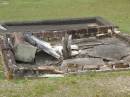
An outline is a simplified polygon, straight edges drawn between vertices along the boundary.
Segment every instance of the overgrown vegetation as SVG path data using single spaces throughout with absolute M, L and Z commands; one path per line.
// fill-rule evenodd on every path
M 64 78 L 60 78 L 34 79 L 23 79 L 8 81 L 4 79 L 3 74 L 1 68 L 0 70 L 0 97 L 130 97 L 130 71 L 112 72 L 101 73 L 91 72 L 85 74 L 87 75 L 69 76 Z M 124 32 L 130 32 L 130 22 L 129 24 L 130 18 L 130 11 L 129 13 L 130 5 L 130 0 L 0 0 L 0 20 L 1 22 L 6 21 L 17 21 L 30 20 L 51 19 L 67 18 L 78 17 L 99 16 L 102 16 L 116 24 L 120 26 L 121 30 Z

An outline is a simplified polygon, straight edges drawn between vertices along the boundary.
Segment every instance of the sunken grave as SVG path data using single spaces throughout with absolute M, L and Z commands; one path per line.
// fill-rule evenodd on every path
M 115 25 L 101 17 L 92 17 L 90 18 L 78 18 L 74 19 L 54 20 L 39 21 L 17 22 L 11 22 L 1 23 L 0 30 L 1 34 L 0 38 L 1 58 L 4 68 L 5 78 L 10 79 L 20 77 L 48 77 L 47 76 L 63 77 L 64 74 L 83 73 L 89 71 L 102 71 L 125 70 L 129 70 L 130 65 L 130 36 L 119 31 L 119 27 Z

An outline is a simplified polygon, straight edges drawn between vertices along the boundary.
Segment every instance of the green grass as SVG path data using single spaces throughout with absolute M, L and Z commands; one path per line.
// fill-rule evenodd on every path
M 55 78 L 41 79 L 23 79 L 8 81 L 4 79 L 1 67 L 0 65 L 0 97 L 130 97 L 130 71 L 113 72 L 101 73 L 90 72 L 85 75 L 77 76 L 68 76 L 64 78 L 60 78 L 56 79 Z M 130 32 L 130 11 L 129 13 L 130 5 L 130 0 L 0 0 L 0 20 L 1 22 L 8 21 L 20 21 L 27 20 L 56 19 L 81 17 L 100 16 L 104 17 L 109 20 L 118 25 L 119 25 L 122 32 Z
M 129 83 L 130 77 L 130 71 L 123 71 L 119 72 L 107 72 L 103 73 L 89 72 L 84 75 L 70 76 L 69 76 L 62 78 L 56 78 L 38 79 L 22 79 L 9 81 L 2 79 L 0 81 L 0 97 L 130 97 L 130 81 Z
M 129 30 L 130 25 L 129 20 L 130 22 L 130 11 L 129 13 L 130 5 L 130 0 L 0 0 L 0 21 L 14 21 L 31 20 L 50 19 L 69 18 L 80 17 L 97 16 L 101 16 L 106 18 L 107 19 L 120 26 L 122 32 L 130 32 L 130 28 Z

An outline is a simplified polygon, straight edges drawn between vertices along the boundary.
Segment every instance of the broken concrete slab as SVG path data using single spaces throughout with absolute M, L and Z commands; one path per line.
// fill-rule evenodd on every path
M 106 65 L 102 65 L 104 66 L 100 66 L 99 70 L 104 71 L 108 71 L 113 69 L 112 66 Z
M 30 76 L 34 75 L 38 77 L 43 75 L 52 73 L 53 69 L 52 70 L 51 66 L 55 66 L 55 73 L 60 71 L 61 68 L 65 73 L 80 72 L 82 72 L 90 70 L 100 71 L 109 70 L 113 70 L 123 68 L 129 68 L 129 64 L 128 64 L 124 62 L 117 62 L 126 59 L 129 56 L 130 52 L 129 47 L 130 49 L 129 42 L 126 40 L 130 40 L 129 36 L 125 41 L 120 40 L 120 38 L 125 39 L 123 38 L 127 36 L 117 37 L 119 35 L 115 35 L 118 30 L 115 30 L 116 27 L 107 22 L 103 21 L 100 17 L 98 22 L 98 20 L 96 19 L 88 21 L 81 20 L 64 21 L 57 21 L 41 22 L 37 24 L 35 23 L 9 23 L 5 24 L 7 28 L 11 29 L 6 31 L 11 31 L 16 27 L 15 31 L 20 32 L 22 29 L 22 32 L 27 32 L 28 27 L 33 34 L 30 36 L 28 38 L 29 43 L 37 47 L 38 47 L 38 49 L 35 56 L 35 60 L 33 63 L 21 62 L 16 61 L 16 65 L 13 64 L 15 61 L 8 59 L 8 50 L 13 50 L 8 46 L 9 47 L 4 46 L 6 42 L 2 42 L 3 49 L 2 50 L 5 60 L 6 65 L 10 65 L 13 61 L 12 66 L 16 67 L 17 68 L 13 68 L 14 72 L 14 75 L 19 74 L 23 76 Z M 66 44 L 70 44 L 63 47 L 59 47 L 58 49 L 60 49 L 60 54 L 55 50 L 55 46 L 62 46 L 62 37 L 65 37 L 66 33 L 68 36 L 72 34 L 72 45 L 68 37 Z M 70 49 L 69 53 L 66 49 L 66 52 L 63 54 L 68 54 L 70 58 L 64 58 L 67 60 L 63 60 L 62 55 L 62 50 L 65 48 Z M 54 53 L 51 52 L 53 50 L 58 54 L 61 56 L 60 60 L 56 57 Z M 22 44 L 21 39 L 17 36 L 18 40 L 15 44 Z M 91 24 L 95 23 L 99 25 L 96 25 L 96 27 Z M 78 47 L 70 47 L 75 44 Z M 37 29 L 33 28 L 32 30 L 32 27 L 34 27 L 37 26 Z M 42 30 L 40 32 L 39 27 L 39 25 Z M 32 35 L 34 39 L 30 41 L 29 39 L 32 39 Z M 77 56 L 72 56 L 72 54 L 76 55 Z M 9 32 L 9 36 L 13 36 L 10 34 Z M 46 66 L 50 66 L 47 69 Z M 51 49 L 47 49 L 49 48 L 53 48 Z M 44 48 L 49 47 L 46 49 Z M 102 22 L 100 22 L 101 19 Z M 81 26 L 84 25 L 83 27 Z M 49 28 L 51 27 L 52 29 Z M 66 27 L 65 29 L 63 28 Z M 71 50 L 71 55 L 70 53 Z
M 93 70 L 99 69 L 100 66 L 105 65 L 104 61 L 102 59 L 98 58 L 73 58 L 75 59 L 71 59 L 63 60 L 63 62 L 61 66 L 62 69 L 64 70 L 65 67 L 65 70 L 68 70 L 64 72 L 67 72 L 69 70 L 67 69 L 72 69 L 79 70 L 80 67 L 80 71 L 82 69 L 83 70 L 87 70 L 92 69 L 90 70 L 94 69 Z
M 60 61 L 61 61 L 63 60 L 58 60 L 45 52 L 40 50 L 40 51 L 37 52 L 35 58 L 35 64 L 38 65 L 44 65 L 42 66 L 46 65 L 50 66 L 55 64 L 56 65 L 60 65 Z
M 50 44 L 44 41 L 39 39 L 32 35 L 32 33 L 25 33 L 24 36 L 25 40 L 31 44 L 42 50 L 48 54 L 54 57 L 55 58 L 60 59 L 61 56 L 54 50 Z
M 130 64 L 130 55 L 126 56 L 122 59 L 124 60 Z
M 129 63 L 127 61 L 123 60 L 119 60 L 117 61 L 112 61 L 108 62 L 108 66 L 112 66 L 113 69 L 120 68 L 129 68 Z
M 15 57 L 16 61 L 27 62 L 34 62 L 36 52 L 37 48 L 31 45 L 23 44 L 17 44 L 14 49 L 15 53 Z
M 128 55 L 128 53 L 130 50 L 129 49 L 122 46 L 114 45 L 99 45 L 101 46 L 97 46 L 92 50 L 94 51 L 90 51 L 90 53 L 88 49 L 88 54 L 92 56 L 94 56 L 106 59 L 119 60 L 121 60 L 121 58 L 127 55 Z
M 48 78 L 61 78 L 65 76 L 62 74 L 43 74 L 45 75 L 40 75 L 37 77 Z

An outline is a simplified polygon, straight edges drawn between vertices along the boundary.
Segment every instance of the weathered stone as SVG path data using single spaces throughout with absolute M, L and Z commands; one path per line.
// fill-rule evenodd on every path
M 104 66 L 100 66 L 100 70 L 102 71 L 111 70 L 113 69 L 111 67 L 107 65 L 102 65 Z
M 109 67 L 111 65 L 113 69 L 118 68 L 128 68 L 129 66 L 129 65 L 126 61 L 122 60 L 118 60 L 120 61 L 116 61 L 108 62 Z
M 124 60 L 129 63 L 130 63 L 130 55 L 127 56 L 122 59 Z
M 62 64 L 62 68 L 65 70 L 72 69 L 74 70 L 75 68 L 75 72 L 77 70 L 78 72 L 79 69 L 90 70 L 90 69 L 93 70 L 99 69 L 100 66 L 105 64 L 102 59 L 98 58 L 74 58 L 76 59 L 72 59 L 64 60 Z
M 25 44 L 17 44 L 15 47 L 15 58 L 17 61 L 26 62 L 34 62 L 35 55 L 36 51 L 37 48 L 33 46 Z
M 24 42 L 23 34 L 21 33 L 17 33 L 15 32 L 13 33 L 14 43 L 13 42 L 14 46 L 21 43 L 25 43 Z
M 64 36 L 62 40 L 63 42 L 63 57 L 64 59 L 68 59 L 71 58 L 71 52 L 72 54 L 71 46 L 72 36 L 67 34 L 65 34 L 65 38 Z
M 51 64 L 55 65 L 60 61 L 58 60 L 52 56 L 48 54 L 41 50 L 42 51 L 37 52 L 35 58 L 36 65 L 53 65 Z
M 102 45 L 96 46 L 93 50 L 89 51 L 88 49 L 88 54 L 92 56 L 103 58 L 107 59 L 116 60 L 120 60 L 120 59 L 128 54 L 129 49 L 123 46 L 113 45 L 115 44 L 112 44 L 108 45 Z
M 61 56 L 55 51 L 49 43 L 40 39 L 39 39 L 33 35 L 31 34 L 33 33 L 27 32 L 29 33 L 25 33 L 24 36 L 24 37 L 26 40 L 28 42 L 32 45 L 37 47 L 38 48 L 42 50 L 48 54 L 52 56 L 57 59 L 60 59 Z

